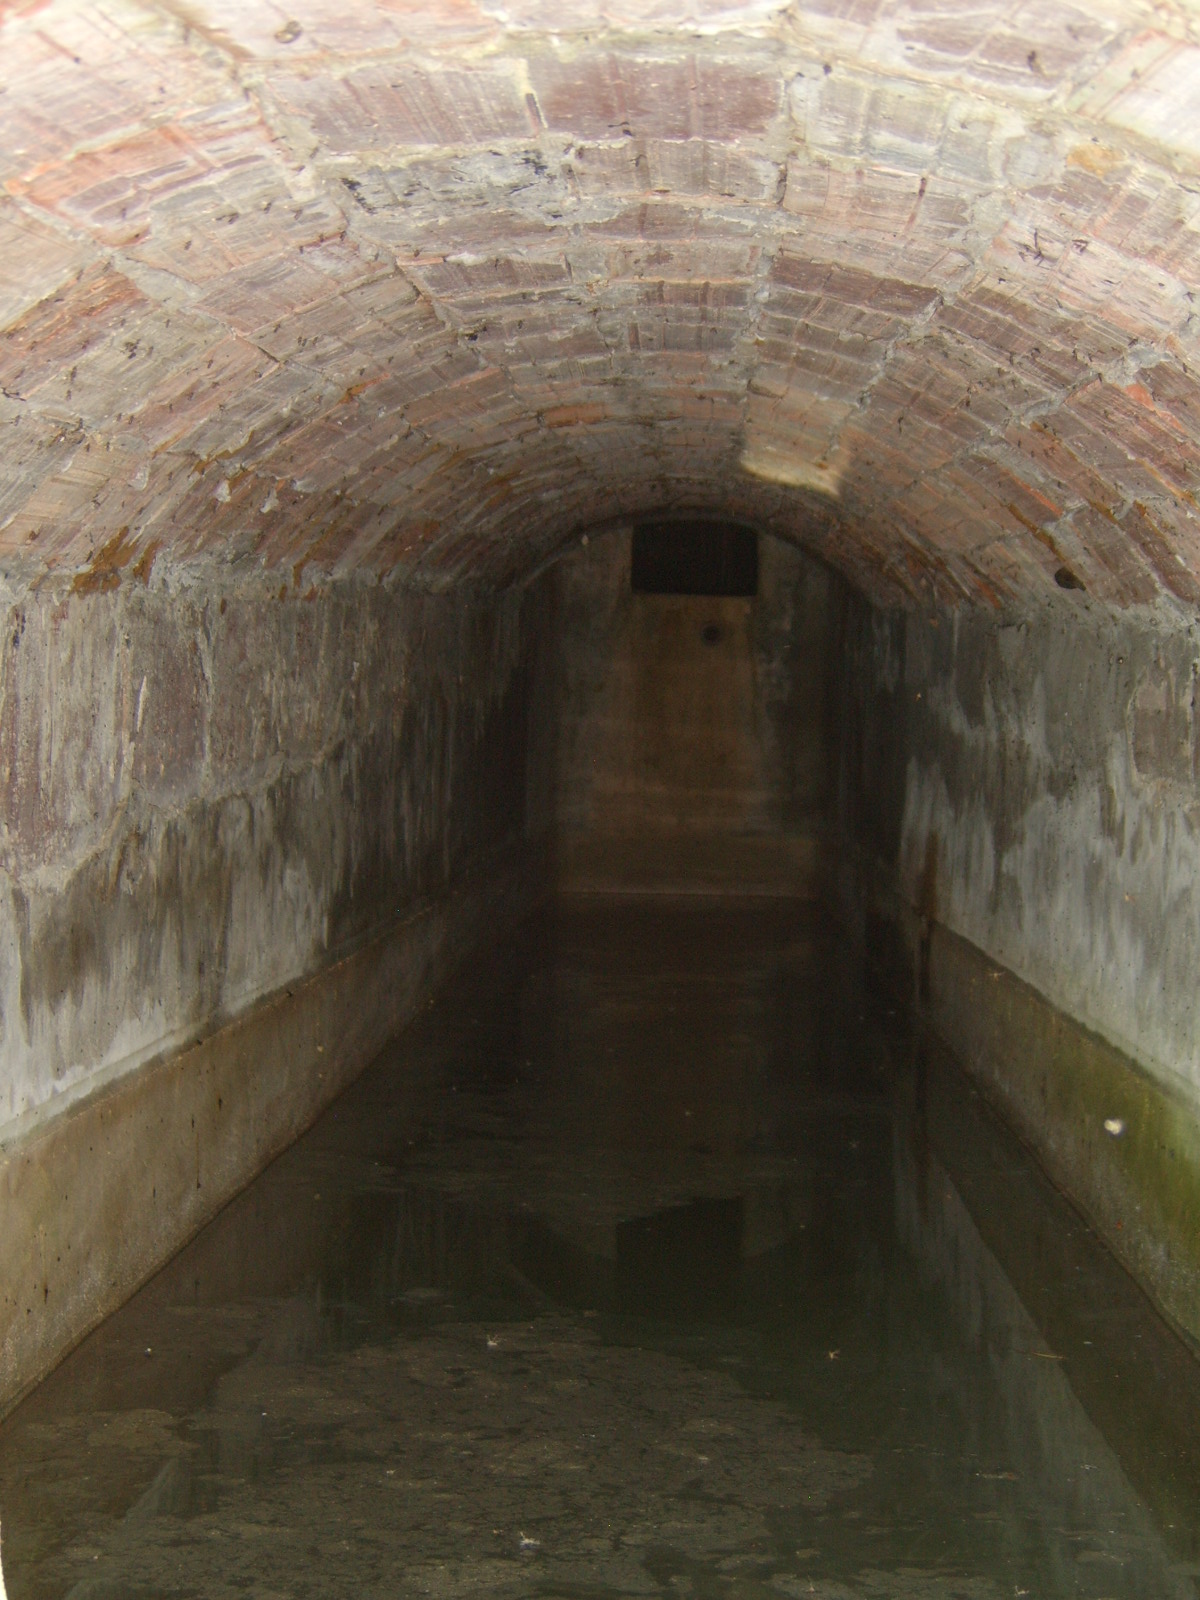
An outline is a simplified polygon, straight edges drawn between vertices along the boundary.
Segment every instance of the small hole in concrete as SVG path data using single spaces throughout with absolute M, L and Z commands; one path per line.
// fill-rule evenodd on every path
M 711 646 L 719 643 L 722 637 L 722 629 L 716 622 L 709 622 L 703 627 L 701 636 L 704 643 Z
M 1062 589 L 1084 591 L 1085 586 L 1082 580 L 1066 566 L 1061 566 L 1054 574 L 1055 583 Z

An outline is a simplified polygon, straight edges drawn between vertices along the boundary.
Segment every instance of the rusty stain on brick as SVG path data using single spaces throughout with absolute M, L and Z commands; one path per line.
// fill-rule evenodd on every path
M 124 526 L 96 552 L 87 568 L 76 576 L 71 585 L 71 592 L 77 594 L 109 592 L 119 585 L 122 573 L 137 552 L 137 541 L 130 536 L 130 527 Z M 134 573 L 144 581 L 149 571 L 148 565 L 143 572 L 139 571 L 148 556 L 152 565 L 154 553 L 147 551 L 134 569 Z

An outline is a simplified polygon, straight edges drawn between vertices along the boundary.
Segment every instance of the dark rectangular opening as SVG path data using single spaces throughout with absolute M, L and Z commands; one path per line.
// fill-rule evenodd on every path
M 758 593 L 758 549 L 756 532 L 736 524 L 709 520 L 673 521 L 639 523 L 633 531 L 631 576 L 633 592 L 645 594 L 750 597 Z

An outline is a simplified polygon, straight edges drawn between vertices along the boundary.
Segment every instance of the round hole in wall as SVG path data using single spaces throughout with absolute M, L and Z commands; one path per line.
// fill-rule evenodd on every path
M 1058 587 L 1069 590 L 1084 590 L 1085 586 L 1082 580 L 1069 568 L 1061 565 L 1054 575 L 1054 579 Z
M 702 641 L 707 645 L 716 645 L 722 639 L 722 628 L 715 622 L 708 622 L 701 630 Z

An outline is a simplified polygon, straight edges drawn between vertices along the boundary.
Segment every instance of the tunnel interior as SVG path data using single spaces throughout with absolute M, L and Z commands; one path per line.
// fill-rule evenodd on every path
M 1129 1323 L 1182 1395 L 1200 1331 L 1200 810 L 1198 799 L 1200 36 L 1192 0 L 982 0 L 962 13 L 917 0 L 339 0 L 0 0 L 0 1413 L 19 1405 L 100 1323 L 134 1327 L 155 1275 L 207 1226 L 308 1129 L 379 1092 L 363 1070 L 473 975 L 513 1026 L 497 1051 L 579 1079 L 562 1125 L 607 1127 L 606 1055 L 630 1056 L 615 993 L 664 969 L 698 1007 L 687 1026 L 653 990 L 645 1036 L 680 1075 L 623 1128 L 657 1127 L 667 1171 L 675 1111 L 704 1124 L 706 1151 L 754 1145 L 736 1088 L 755 1047 L 767 1083 L 784 1037 L 815 1106 L 834 1094 L 862 1019 L 845 985 L 870 974 L 874 1038 L 909 1086 L 900 1127 L 942 1128 L 931 1200 L 928 1143 L 893 1147 L 895 1225 L 922 1272 L 955 1289 L 929 1217 L 971 1262 L 960 1283 L 1011 1341 L 1031 1338 L 1008 1245 L 949 1204 L 973 1186 L 1020 1231 L 1022 1183 L 955 1168 L 955 1139 L 974 1151 L 972 1093 L 1062 1195 L 1152 1320 Z M 663 1202 L 547 1227 L 504 1258 L 538 1290 L 585 1310 L 742 1294 L 744 1240 L 817 1220 L 786 1187 L 688 1189 L 665 1182 Z M 873 1238 L 870 1211 L 825 1167 L 827 1259 L 838 1260 L 840 1207 Z M 496 976 L 506 946 L 530 950 L 532 1001 Z M 720 1581 L 650 1564 L 659 1590 Z M 1121 1593 L 1167 1582 L 1152 1558 Z
M 551 848 L 556 884 L 565 891 L 777 894 L 811 897 L 817 893 L 819 841 L 826 819 L 830 763 L 827 693 L 834 613 L 829 572 L 795 547 L 742 525 L 694 516 L 685 520 L 644 520 L 593 538 L 555 565 L 553 580 L 558 649 L 551 673 L 554 819 Z

